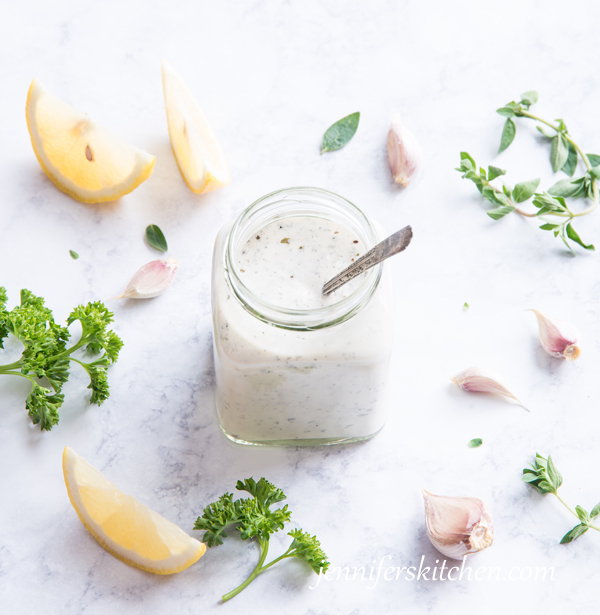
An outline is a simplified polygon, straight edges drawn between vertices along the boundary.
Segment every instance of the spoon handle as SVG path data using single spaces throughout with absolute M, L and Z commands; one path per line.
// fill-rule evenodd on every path
M 410 243 L 413 235 L 411 226 L 409 225 L 395 233 L 381 242 L 325 284 L 322 291 L 325 296 L 329 295 L 352 279 L 375 265 L 392 256 L 404 250 Z

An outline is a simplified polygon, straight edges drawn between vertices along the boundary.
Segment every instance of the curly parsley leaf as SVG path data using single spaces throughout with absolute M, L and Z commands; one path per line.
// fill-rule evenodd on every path
M 21 376 L 31 380 L 32 388 L 25 405 L 34 424 L 39 424 L 42 430 L 50 430 L 59 420 L 59 410 L 65 398 L 61 391 L 64 384 L 68 379 L 71 360 L 77 363 L 86 370 L 90 378 L 89 387 L 92 391 L 90 403 L 100 404 L 108 398 L 109 390 L 106 368 L 117 360 L 123 341 L 108 327 L 114 316 L 101 302 L 89 303 L 85 306 L 78 306 L 69 316 L 66 328 L 57 324 L 50 309 L 45 306 L 43 298 L 36 296 L 27 289 L 21 290 L 21 303 L 10 311 L 6 310 L 6 290 L 0 287 L 0 342 L 9 332 L 23 343 L 24 348 L 20 359 L 10 364 L 0 366 L 0 374 Z M 77 320 L 81 321 L 82 333 L 79 341 L 71 346 L 67 346 L 70 336 L 68 326 Z M 102 355 L 90 363 L 71 357 L 72 353 L 81 348 L 87 348 L 88 352 Z M 45 380 L 51 388 L 43 386 Z
M 205 507 L 202 516 L 197 518 L 193 529 L 205 531 L 202 540 L 210 547 L 220 545 L 227 536 L 226 530 L 230 527 L 236 527 L 240 533 L 242 540 L 255 539 L 260 549 L 260 556 L 258 565 L 245 582 L 224 596 L 222 600 L 227 601 L 242 591 L 255 577 L 274 564 L 286 558 L 295 557 L 308 563 L 317 574 L 328 569 L 329 563 L 316 537 L 297 529 L 288 533 L 294 539 L 286 552 L 268 564 L 264 564 L 269 546 L 270 535 L 284 528 L 285 523 L 290 521 L 291 513 L 287 506 L 271 509 L 272 505 L 287 499 L 284 493 L 263 477 L 257 482 L 252 477 L 236 483 L 237 490 L 247 492 L 252 497 L 233 500 L 233 494 L 225 493 L 216 501 Z

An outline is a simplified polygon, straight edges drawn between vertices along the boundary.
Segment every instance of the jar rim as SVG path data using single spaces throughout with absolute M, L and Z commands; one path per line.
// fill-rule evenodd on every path
M 373 223 L 366 214 L 349 200 L 333 192 L 321 188 L 300 186 L 282 189 L 272 192 L 258 199 L 245 209 L 234 221 L 227 238 L 224 257 L 225 274 L 231 288 L 245 309 L 254 316 L 268 324 L 283 328 L 297 330 L 311 330 L 332 326 L 346 321 L 360 311 L 370 300 L 379 284 L 382 272 L 382 263 L 376 265 L 363 274 L 364 279 L 349 295 L 330 305 L 317 308 L 303 309 L 288 308 L 265 301 L 252 291 L 244 282 L 237 266 L 235 254 L 236 248 L 256 231 L 252 225 L 257 226 L 256 220 L 261 229 L 272 221 L 292 216 L 275 212 L 265 215 L 265 210 L 281 207 L 285 211 L 285 205 L 312 205 L 326 219 L 328 209 L 349 223 L 354 223 L 355 228 L 361 235 L 367 251 L 379 242 L 378 232 Z M 312 215 L 307 212 L 298 210 L 300 215 Z

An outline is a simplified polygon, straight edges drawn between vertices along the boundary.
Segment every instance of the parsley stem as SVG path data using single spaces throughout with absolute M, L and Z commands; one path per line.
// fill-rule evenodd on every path
M 21 361 L 19 360 L 20 361 L 16 361 L 13 363 L 0 366 L 0 372 L 2 373 L 21 367 Z
M 268 552 L 269 544 L 268 540 L 259 539 L 259 543 L 262 553 L 259 562 L 249 577 L 243 583 L 233 590 L 222 596 L 223 603 L 234 597 L 242 591 L 263 571 L 262 567 L 266 558 Z

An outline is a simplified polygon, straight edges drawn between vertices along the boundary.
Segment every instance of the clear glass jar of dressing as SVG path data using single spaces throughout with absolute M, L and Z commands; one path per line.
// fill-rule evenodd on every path
M 318 188 L 292 188 L 268 194 L 251 205 L 235 220 L 225 225 L 217 236 L 213 258 L 212 279 L 213 329 L 217 409 L 221 427 L 226 436 L 237 443 L 257 445 L 318 445 L 362 440 L 374 436 L 384 426 L 388 404 L 388 369 L 393 337 L 393 308 L 391 282 L 387 264 L 378 264 L 325 298 L 321 292 L 322 285 L 381 240 L 375 226 L 355 205 L 335 194 Z

